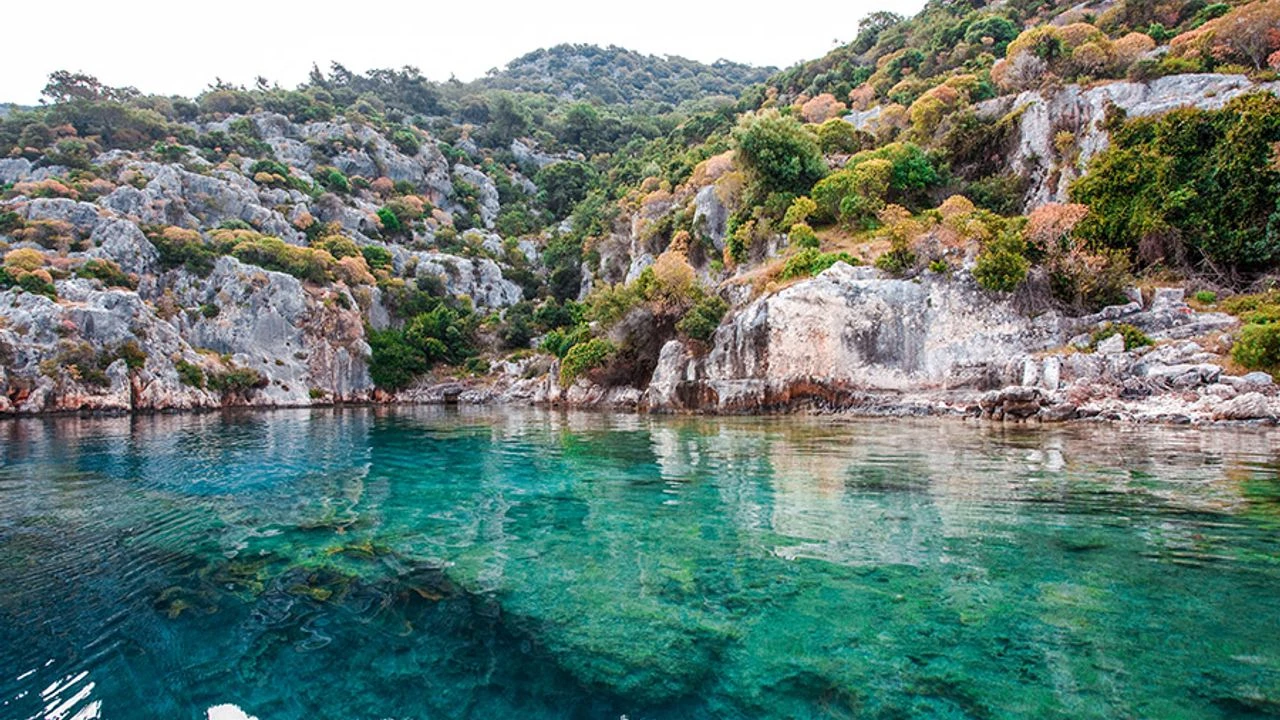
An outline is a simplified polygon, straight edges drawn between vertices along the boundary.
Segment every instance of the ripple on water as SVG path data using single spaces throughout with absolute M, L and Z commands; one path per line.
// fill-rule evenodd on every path
M 992 429 L 951 422 L 788 418 L 703 419 L 522 412 L 360 409 L 0 422 L 0 669 L 0 717 L 36 718 L 573 717 L 691 718 L 910 717 L 1234 717 L 1280 713 L 1280 545 L 1275 432 L 1092 427 Z

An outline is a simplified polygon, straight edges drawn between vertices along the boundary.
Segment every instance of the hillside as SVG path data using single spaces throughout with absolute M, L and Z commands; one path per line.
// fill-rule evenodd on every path
M 500 70 L 494 70 L 473 84 L 479 89 L 498 89 L 551 95 L 562 100 L 585 100 L 607 104 L 635 105 L 646 103 L 674 106 L 718 96 L 736 98 L 747 86 L 765 81 L 774 72 L 775 68 L 757 68 L 724 60 L 708 65 L 676 56 L 661 57 L 646 55 L 614 46 L 603 48 L 597 46 L 561 44 L 550 48 L 537 50 L 514 60 Z
M 1073 417 L 1082 402 L 1144 402 L 1173 386 L 1149 381 L 1145 342 L 1196 341 L 1160 355 L 1183 390 L 1178 412 L 1215 416 L 1223 365 L 1236 372 L 1280 368 L 1280 298 L 1266 292 L 1280 262 L 1279 2 L 1073 5 L 1013 0 L 995 6 L 934 2 L 912 20 L 876 14 L 851 45 L 781 73 L 576 45 L 531 53 L 475 84 L 434 83 L 411 68 L 355 74 L 336 64 L 298 88 L 214 86 L 195 98 L 149 96 L 67 72 L 51 77 L 46 105 L 0 118 L 0 237 L 5 255 L 0 277 L 0 411 L 116 410 L 379 401 L 503 400 L 695 410 L 784 409 L 806 401 L 846 407 L 876 393 L 980 391 L 1054 378 L 1031 393 L 1053 417 Z M 1085 359 L 1048 369 L 1040 354 L 1064 348 Z M 1123 363 L 1088 352 L 1122 337 Z M 977 408 L 967 394 L 928 407 Z

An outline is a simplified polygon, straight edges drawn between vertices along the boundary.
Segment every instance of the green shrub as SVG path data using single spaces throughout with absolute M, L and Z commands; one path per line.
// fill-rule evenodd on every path
M 781 115 L 775 110 L 766 110 L 756 115 L 744 115 L 733 132 L 738 164 L 745 170 L 750 180 L 749 196 L 759 202 L 772 193 L 791 193 L 797 196 L 807 193 L 816 182 L 826 175 L 827 167 L 814 134 L 795 119 Z
M 784 214 L 782 223 L 784 227 L 791 227 L 796 224 L 801 223 L 806 223 L 810 217 L 817 211 L 817 205 L 814 200 L 806 196 L 802 196 L 794 199 Z
M 392 235 L 402 232 L 404 228 L 400 220 L 392 209 L 384 206 L 380 208 L 375 212 L 382 225 L 383 234 Z
M 1148 336 L 1135 326 L 1125 323 L 1108 323 L 1090 335 L 1090 349 L 1096 349 L 1099 343 L 1116 334 L 1123 336 L 1125 351 L 1154 344 Z
M 48 279 L 48 275 L 45 271 L 33 272 L 27 272 L 10 266 L 0 267 L 0 289 L 15 287 L 32 294 L 41 295 L 53 300 L 57 299 L 56 286 Z
M 316 188 L 300 178 L 292 174 L 288 167 L 274 160 L 263 159 L 254 163 L 250 169 L 250 175 L 257 182 L 268 185 L 288 187 L 310 195 L 315 194 Z M 269 152 L 269 146 L 265 149 Z
M 1280 366 L 1280 323 L 1271 323 L 1262 324 L 1249 323 L 1242 327 L 1238 338 L 1232 347 L 1231 354 L 1234 361 L 1247 368 L 1261 370 L 1274 373 Z
M 842 118 L 830 118 L 819 126 L 817 132 L 819 145 L 823 153 L 830 154 L 840 153 L 845 154 L 853 154 L 875 144 L 874 138 L 869 133 L 859 130 Z
M 814 248 L 807 248 L 790 257 L 786 262 L 779 276 L 782 280 L 815 275 L 827 269 L 837 262 L 842 261 L 851 265 L 859 264 L 858 260 L 845 252 L 823 253 Z
M 278 238 L 271 236 L 258 236 L 253 238 L 243 239 L 232 248 L 231 254 L 243 262 L 267 269 L 286 273 L 298 278 L 320 284 L 332 281 L 335 262 L 333 256 L 322 250 L 291 245 Z
M 590 337 L 590 329 L 586 324 L 569 327 L 554 329 L 545 334 L 539 346 L 543 350 L 563 359 L 570 349 L 580 343 L 587 341 Z
M 371 269 L 388 268 L 392 266 L 392 255 L 389 250 L 380 246 L 365 246 L 359 251 Z
M 114 351 L 114 359 L 122 359 L 126 362 L 126 367 L 131 370 L 139 370 L 143 368 L 149 355 L 134 341 L 130 340 L 123 343 Z
M 508 308 L 504 314 L 502 324 L 498 332 L 498 336 L 504 347 L 508 349 L 514 349 L 527 348 L 535 333 L 533 318 L 533 309 L 531 303 L 523 301 Z
M 1274 304 L 1263 304 L 1249 311 L 1242 313 L 1240 316 L 1243 321 L 1248 324 L 1269 324 L 1280 322 L 1280 305 Z
M 207 387 L 224 395 L 245 394 L 252 390 L 266 387 L 268 380 L 263 374 L 252 368 L 231 366 L 229 369 L 208 374 L 206 378 Z
M 372 351 L 369 366 L 370 377 L 378 388 L 393 392 L 402 389 L 412 383 L 415 378 L 429 369 L 429 364 L 421 352 L 406 341 L 403 331 L 395 329 L 376 330 L 369 327 L 367 333 L 368 341 Z
M 727 234 L 725 242 L 725 251 L 729 259 L 736 263 L 741 263 L 747 261 L 756 229 L 756 220 L 748 220 L 739 225 Z
M 314 248 L 326 251 L 334 258 L 339 260 L 348 257 L 353 257 L 361 255 L 361 248 L 351 239 L 341 235 L 330 235 L 322 238 L 313 244 Z
M 16 212 L 4 211 L 0 213 L 0 233 L 7 233 L 19 229 L 23 226 L 23 222 L 20 216 Z
M 202 316 L 207 319 L 211 319 L 217 317 L 220 313 L 220 306 L 215 303 L 207 303 L 200 306 L 200 311 Z
M 110 260 L 100 259 L 90 259 L 77 268 L 76 275 L 82 278 L 99 279 L 106 287 L 120 287 L 133 290 L 136 286 L 136 280 L 120 268 L 118 264 Z
M 327 190 L 337 193 L 349 194 L 351 190 L 351 183 L 344 173 L 335 167 L 329 166 L 322 166 L 316 170 L 313 176 L 317 183 Z
M 1020 31 L 1017 25 L 1002 15 L 988 15 L 971 22 L 964 32 L 964 40 L 971 45 L 983 45 L 988 37 L 993 41 L 992 49 L 996 57 L 1003 56 L 1007 47 L 1018 35 Z
M 405 339 L 421 352 L 429 365 L 439 361 L 451 364 L 457 364 L 474 355 L 473 332 L 478 321 L 469 308 L 457 309 L 441 301 L 433 310 L 416 315 L 405 327 Z
M 540 191 L 538 196 L 540 203 L 556 219 L 567 217 L 577 204 L 584 199 L 597 182 L 598 175 L 594 168 L 585 163 L 574 161 L 565 161 L 548 165 L 537 172 L 533 179 Z
M 850 165 L 828 176 L 814 186 L 811 192 L 816 205 L 816 217 L 821 221 L 838 221 L 846 226 L 864 229 L 874 227 L 876 223 L 876 213 L 884 207 L 892 175 L 892 163 L 884 158 L 870 158 Z
M 560 372 L 560 384 L 567 387 L 580 375 L 592 369 L 600 367 L 607 363 L 616 351 L 615 346 L 607 340 L 600 338 L 596 338 L 573 345 L 566 353 L 562 361 Z
M 1221 310 L 1227 313 L 1239 316 L 1248 312 L 1258 310 L 1264 306 L 1280 304 L 1280 290 L 1255 294 L 1238 295 L 1226 298 L 1221 301 Z
M 180 381 L 186 385 L 202 389 L 206 387 L 206 381 L 205 374 L 200 366 L 181 359 L 174 362 L 175 370 L 177 371 Z
M 900 276 L 905 274 L 916 266 L 918 259 L 916 255 L 905 242 L 895 242 L 891 249 L 876 258 L 875 267 L 894 276 Z
M 676 330 L 691 339 L 703 342 L 708 342 L 714 334 L 729 307 L 726 301 L 715 295 L 705 295 L 696 302 L 677 323 Z
M 788 238 L 790 244 L 800 248 L 817 250 L 820 245 L 819 240 L 812 228 L 808 225 L 802 222 L 797 222 L 791 226 Z
M 943 179 L 932 156 L 916 144 L 895 142 L 874 150 L 864 151 L 852 156 L 843 169 L 817 184 L 811 192 L 823 216 L 829 219 L 838 219 L 846 223 L 859 222 L 866 225 L 887 201 L 918 210 L 927 205 L 927 191 L 941 183 Z M 842 204 L 850 197 L 862 198 L 846 207 Z
M 250 168 L 249 174 L 252 176 L 262 173 L 270 175 L 276 175 L 285 178 L 289 177 L 291 174 L 288 167 L 277 161 L 269 159 L 262 159 L 255 162 Z
M 391 135 L 391 141 L 401 153 L 412 156 L 417 154 L 420 148 L 421 143 L 415 132 L 408 128 L 401 127 L 394 130 Z
M 1274 163 L 1274 145 L 1280 142 L 1280 99 L 1266 92 L 1236 97 L 1220 110 L 1178 109 L 1163 115 L 1123 121 L 1122 115 L 1109 121 L 1113 145 L 1092 160 L 1088 173 L 1071 186 L 1073 200 L 1089 205 L 1090 213 L 1077 227 L 1077 234 L 1095 244 L 1134 253 L 1146 262 L 1173 261 L 1186 252 L 1194 261 L 1202 258 L 1219 268 L 1254 270 L 1272 266 L 1280 257 L 1280 170 Z
M 534 233 L 542 226 L 542 220 L 539 215 L 531 210 L 523 203 L 504 204 L 495 220 L 494 227 L 495 232 L 504 237 L 518 237 Z
M 537 326 L 543 330 L 552 330 L 558 328 L 576 326 L 583 318 L 585 308 L 579 303 L 571 301 L 561 303 L 552 298 L 536 308 L 533 313 L 533 320 Z
M 1025 256 L 1025 244 L 1020 237 L 1013 233 L 1006 233 L 984 246 L 977 256 L 973 274 L 979 285 L 988 290 L 1000 292 L 1012 292 L 1024 280 L 1031 264 Z
M 212 270 L 217 259 L 226 254 L 233 248 L 235 242 L 207 241 L 196 231 L 177 227 L 151 228 L 147 233 L 147 237 L 157 249 L 161 266 L 167 269 L 182 267 L 193 274 L 206 278 Z
M 1214 304 L 1217 300 L 1217 293 L 1210 291 L 1198 291 L 1193 295 L 1193 299 L 1199 303 L 1206 305 Z

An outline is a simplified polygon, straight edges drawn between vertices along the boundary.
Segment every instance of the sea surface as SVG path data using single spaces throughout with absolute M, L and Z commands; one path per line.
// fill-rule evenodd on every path
M 837 417 L 681 418 L 507 410 L 361 408 L 81 419 L 70 417 L 0 421 L 0 719 L 195 719 L 234 709 L 261 720 L 421 718 L 1241 718 L 1280 717 L 1280 430 L 1104 426 L 994 427 L 951 420 L 852 419 Z

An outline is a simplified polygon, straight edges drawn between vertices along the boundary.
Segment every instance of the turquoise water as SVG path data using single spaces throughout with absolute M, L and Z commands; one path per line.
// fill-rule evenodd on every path
M 814 418 L 702 419 L 429 409 L 355 410 L 0 421 L 0 718 L 205 718 L 207 708 L 232 703 L 256 718 L 1211 718 L 1280 716 L 1280 431 L 1092 427 L 1000 430 L 952 422 Z

